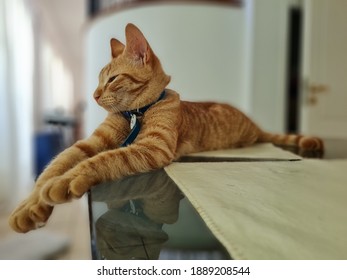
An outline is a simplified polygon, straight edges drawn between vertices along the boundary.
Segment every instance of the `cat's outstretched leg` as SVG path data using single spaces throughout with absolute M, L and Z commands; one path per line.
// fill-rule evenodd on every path
M 128 125 L 126 120 L 121 116 L 118 117 L 114 115 L 107 118 L 104 123 L 99 126 L 90 138 L 76 142 L 75 144 L 58 155 L 49 165 L 39 177 L 36 182 L 34 189 L 30 196 L 25 200 L 14 210 L 9 218 L 9 224 L 16 232 L 26 232 L 44 225 L 53 211 L 53 206 L 57 203 L 48 203 L 42 199 L 41 192 L 45 185 L 50 185 L 54 182 L 58 182 L 62 183 L 66 182 L 65 174 L 71 174 L 67 172 L 81 162 L 104 150 L 111 149 L 118 145 L 124 137 L 124 128 Z M 60 192 L 60 198 L 58 197 L 58 201 L 62 200 L 61 196 L 66 194 Z M 62 199 L 65 201 L 71 200 L 69 197 Z M 80 182 L 82 186 L 84 182 Z M 61 180 L 64 177 L 65 181 Z

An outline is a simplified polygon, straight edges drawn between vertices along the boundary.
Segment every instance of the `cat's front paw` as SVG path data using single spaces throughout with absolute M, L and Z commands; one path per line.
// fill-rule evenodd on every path
M 64 203 L 69 201 L 75 198 L 80 198 L 84 193 L 88 191 L 91 186 L 93 185 L 92 181 L 88 176 L 84 175 L 78 175 L 76 176 L 72 174 L 67 174 L 54 178 L 50 180 L 43 186 L 40 194 L 42 199 L 48 204 L 52 205 Z
M 14 210 L 9 219 L 9 224 L 13 230 L 20 233 L 24 233 L 37 228 L 44 226 L 46 222 L 50 216 L 53 210 L 53 207 L 44 203 L 44 202 L 40 201 L 38 194 L 34 192 L 29 198 L 24 201 Z

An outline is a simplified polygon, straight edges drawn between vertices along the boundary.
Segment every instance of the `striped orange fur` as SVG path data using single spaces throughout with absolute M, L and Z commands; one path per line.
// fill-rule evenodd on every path
M 141 130 L 133 143 L 125 147 L 119 147 L 130 132 L 129 123 L 121 112 L 141 108 L 156 101 L 161 93 L 170 82 L 170 77 L 165 74 L 158 59 L 153 52 L 145 38 L 138 28 L 129 23 L 126 28 L 126 46 L 115 39 L 111 40 L 112 61 L 101 70 L 99 77 L 99 84 L 94 94 L 95 101 L 109 113 L 106 119 L 89 138 L 77 142 L 57 156 L 38 178 L 34 190 L 28 199 L 21 203 L 12 214 L 9 221 L 12 228 L 19 232 L 26 232 L 44 224 L 49 217 L 55 204 L 63 203 L 81 196 L 93 186 L 102 182 L 119 179 L 134 174 L 161 168 L 184 155 L 195 152 L 245 146 L 258 142 L 271 142 L 277 145 L 290 145 L 310 150 L 323 150 L 323 142 L 318 138 L 293 135 L 275 135 L 264 132 L 244 114 L 229 105 L 210 102 L 200 103 L 180 101 L 179 94 L 167 88 L 165 97 L 149 108 L 141 119 Z

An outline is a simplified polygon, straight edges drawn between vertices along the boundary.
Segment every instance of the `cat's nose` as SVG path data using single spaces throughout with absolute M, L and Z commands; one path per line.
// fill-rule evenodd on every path
M 98 101 L 102 94 L 102 91 L 99 89 L 98 89 L 94 92 L 93 96 L 94 98 L 98 103 Z

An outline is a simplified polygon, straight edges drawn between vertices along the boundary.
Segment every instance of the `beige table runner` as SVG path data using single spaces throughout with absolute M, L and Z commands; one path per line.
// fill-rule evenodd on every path
M 298 160 L 303 158 L 295 154 L 277 147 L 272 144 L 268 143 L 261 143 L 263 144 L 258 144 L 251 146 L 243 148 L 231 149 L 203 152 L 191 154 L 190 153 L 189 157 L 220 158 L 232 158 L 240 160 L 247 160 L 245 159 L 254 160 L 262 160 L 260 159 L 269 160 Z
M 206 163 L 175 163 L 169 166 L 165 170 L 192 203 L 211 230 L 225 247 L 233 258 L 238 259 L 347 259 L 347 161 L 302 160 L 303 161 L 250 162 Z

